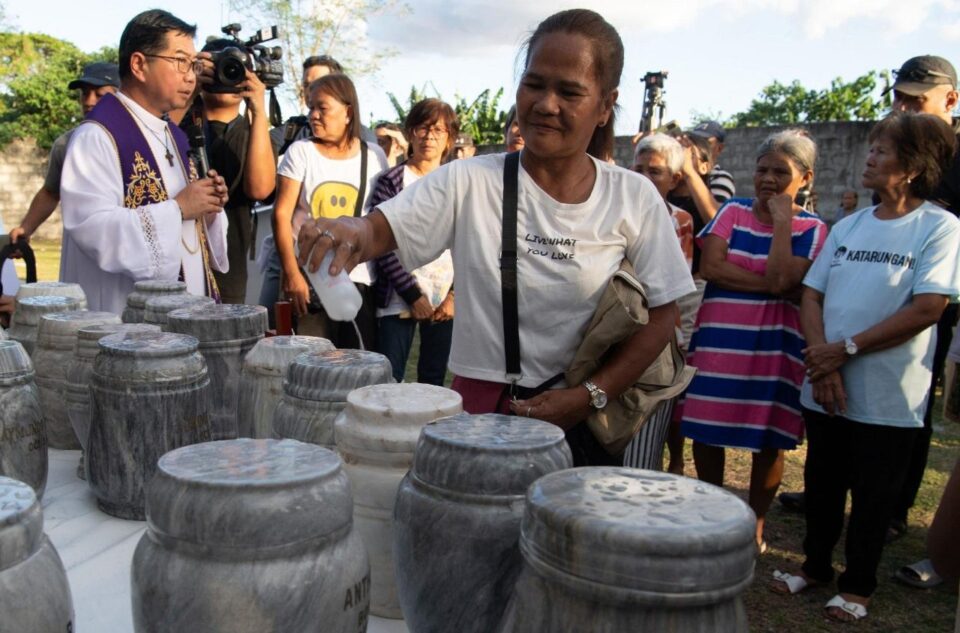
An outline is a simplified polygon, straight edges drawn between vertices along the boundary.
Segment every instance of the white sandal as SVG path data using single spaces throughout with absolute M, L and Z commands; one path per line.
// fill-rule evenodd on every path
M 773 571 L 773 578 L 778 581 L 783 583 L 787 587 L 789 594 L 796 594 L 802 591 L 810 585 L 810 582 L 802 576 L 781 572 L 778 570 Z
M 853 622 L 858 621 L 866 617 L 868 613 L 866 607 L 861 604 L 847 601 L 842 596 L 838 594 L 825 604 L 825 610 L 835 606 L 853 617 Z M 841 620 L 833 616 L 827 615 L 837 621 L 846 622 L 845 620 Z

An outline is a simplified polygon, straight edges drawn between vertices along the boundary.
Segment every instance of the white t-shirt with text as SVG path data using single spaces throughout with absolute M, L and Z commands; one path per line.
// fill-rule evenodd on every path
M 653 308 L 696 290 L 662 199 L 649 181 L 631 171 L 594 160 L 597 177 L 588 200 L 573 205 L 557 202 L 541 189 L 521 166 L 518 193 L 518 301 L 522 386 L 535 387 L 566 370 L 586 330 L 603 291 L 625 256 L 632 262 Z M 435 259 L 446 249 L 451 249 L 456 274 L 457 304 L 449 369 L 466 378 L 506 382 L 499 258 L 501 235 L 504 153 L 455 161 L 438 169 L 379 206 L 392 228 L 401 261 L 409 271 Z

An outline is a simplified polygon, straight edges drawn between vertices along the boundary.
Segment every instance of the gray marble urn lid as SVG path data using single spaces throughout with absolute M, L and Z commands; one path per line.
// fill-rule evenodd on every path
M 319 337 L 294 335 L 284 335 L 265 338 L 258 342 L 247 354 L 244 359 L 243 365 L 244 371 L 250 371 L 263 375 L 283 377 L 290 363 L 299 355 L 305 352 L 331 351 L 337 348 L 327 339 Z
M 549 474 L 535 482 L 527 493 L 520 544 L 525 556 L 578 577 L 625 589 L 674 594 L 710 592 L 733 588 L 739 590 L 751 579 L 755 560 L 755 515 L 745 503 L 730 492 L 704 482 L 667 473 L 619 467 L 575 468 Z
M 168 452 L 158 461 L 156 473 L 146 489 L 146 511 L 148 524 L 155 533 L 188 543 L 245 550 L 287 546 L 317 538 L 329 537 L 349 530 L 352 523 L 353 501 L 340 458 L 330 450 L 293 440 L 238 439 L 190 445 Z
M 144 321 L 156 324 L 167 324 L 167 314 L 174 310 L 201 305 L 215 305 L 215 300 L 209 297 L 186 294 L 174 294 L 170 295 L 162 295 L 148 298 L 144 306 Z
M 392 370 L 389 360 L 384 356 L 374 352 L 351 349 L 340 349 L 330 351 L 305 353 L 297 356 L 289 366 L 284 383 L 284 390 L 287 395 L 307 400 L 335 402 L 344 402 L 349 392 L 356 388 L 368 385 L 392 382 Z
M 46 296 L 50 295 L 71 297 L 80 300 L 81 304 L 86 304 L 86 296 L 80 285 L 75 283 L 48 281 L 21 284 L 16 295 L 16 299 L 18 300 L 34 296 Z
M 126 306 L 142 309 L 148 299 L 156 296 L 186 294 L 186 283 L 181 281 L 173 281 L 145 280 L 134 283 L 134 291 L 127 296 Z
M 38 342 L 47 341 L 55 346 L 67 349 L 72 349 L 74 342 L 73 338 L 81 328 L 93 325 L 107 323 L 120 324 L 120 317 L 114 313 L 84 310 L 51 313 L 42 315 L 38 329 Z
M 0 385 L 18 384 L 33 377 L 34 373 L 33 365 L 29 355 L 20 343 L 12 340 L 2 340 L 0 344 Z
M 347 396 L 347 405 L 336 422 L 336 443 L 341 448 L 394 452 L 413 453 L 420 430 L 426 424 L 440 418 L 445 418 L 462 412 L 462 397 L 455 391 L 437 386 L 418 383 L 391 383 L 366 386 L 351 391 Z
M 18 564 L 36 552 L 42 543 L 43 535 L 43 519 L 41 507 L 32 488 L 28 485 L 16 479 L 0 476 L 0 571 Z
M 142 358 L 164 358 L 188 355 L 198 350 L 198 340 L 194 337 L 182 334 L 163 332 L 120 332 L 100 338 L 99 343 L 101 353 L 111 356 Z
M 77 332 L 77 337 L 78 341 L 98 341 L 105 336 L 112 334 L 123 332 L 129 332 L 133 333 L 140 332 L 161 332 L 160 327 L 154 324 L 136 323 L 100 323 L 102 324 L 88 325 L 80 328 Z
M 473 415 L 462 413 L 457 415 L 438 420 L 424 427 L 418 440 L 411 472 L 417 479 L 441 488 L 474 495 L 493 495 L 522 496 L 533 482 L 545 474 L 572 466 L 572 457 L 563 431 L 555 425 L 534 419 L 493 414 Z
M 80 303 L 78 298 L 53 295 L 38 295 L 16 300 L 16 309 L 13 319 L 18 325 L 38 326 L 43 314 L 80 310 Z
M 169 331 L 188 334 L 197 338 L 201 343 L 208 342 L 246 339 L 262 336 L 268 327 L 267 309 L 262 306 L 235 304 L 201 305 L 178 309 L 167 313 L 167 323 Z

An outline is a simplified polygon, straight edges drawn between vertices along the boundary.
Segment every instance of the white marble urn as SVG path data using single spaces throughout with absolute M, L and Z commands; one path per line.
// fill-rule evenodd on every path
M 290 336 L 276 336 L 262 339 L 248 352 L 243 360 L 240 378 L 238 412 L 238 432 L 240 437 L 261 438 L 272 437 L 272 425 L 274 413 L 283 394 L 283 381 L 290 363 L 302 353 L 334 350 L 335 346 L 326 338 L 294 335 Z
M 361 538 L 353 526 L 351 490 L 339 458 L 327 449 L 291 440 L 241 439 L 198 444 L 173 451 L 161 457 L 147 493 L 148 530 L 139 542 L 133 558 L 131 583 L 134 626 L 136 633 L 219 633 L 308 632 L 353 633 L 366 631 L 369 606 L 369 563 Z
M 38 391 L 34 381 L 34 370 L 30 357 L 18 342 L 4 339 L 0 344 L 0 475 L 23 481 L 31 486 L 39 498 L 44 494 L 48 471 L 48 445 L 46 431 L 42 417 Z
M 353 490 L 355 524 L 367 547 L 371 564 L 371 612 L 375 615 L 394 619 L 403 617 L 397 594 L 393 548 L 393 515 L 396 497 L 401 481 L 410 468 L 420 431 L 427 423 L 462 412 L 462 397 L 454 391 L 437 386 L 415 383 L 395 383 L 363 387 L 348 393 L 346 407 L 335 421 L 335 440 Z
M 181 281 L 157 280 L 145 280 L 135 282 L 133 291 L 127 296 L 126 305 L 121 315 L 123 323 L 144 323 L 144 313 L 146 301 L 154 297 L 168 295 L 182 295 L 187 294 L 186 283 Z
M 43 531 L 43 516 L 40 504 L 32 488 L 23 482 L 0 476 L 0 630 L 13 633 L 64 633 L 73 631 L 74 614 L 69 584 L 63 564 L 56 550 Z
M 41 282 L 27 283 L 21 284 L 17 291 L 16 298 L 18 301 L 29 297 L 42 296 L 62 296 L 76 299 L 79 304 L 78 309 L 87 309 L 87 301 L 86 296 L 82 288 L 79 284 L 75 283 L 51 281 L 43 281 Z
M 749 630 L 741 596 L 752 580 L 756 554 L 754 514 L 744 502 L 728 491 L 696 480 L 660 472 L 614 467 L 576 468 L 547 475 L 535 482 L 527 493 L 520 545 L 524 564 L 500 628 L 500 633 L 577 633 L 588 630 L 603 633 L 626 631 L 675 631 L 679 633 L 724 632 L 745 633 Z
M 36 345 L 39 326 L 43 315 L 47 314 L 81 310 L 81 304 L 77 298 L 53 295 L 35 295 L 16 300 L 16 309 L 11 321 L 11 326 L 7 332 L 10 338 L 21 343 L 28 354 L 32 355 Z

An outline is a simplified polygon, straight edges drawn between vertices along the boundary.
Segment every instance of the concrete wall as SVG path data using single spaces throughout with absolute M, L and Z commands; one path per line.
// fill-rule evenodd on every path
M 860 206 L 865 206 L 870 203 L 871 192 L 860 187 L 860 176 L 863 170 L 868 144 L 866 140 L 873 123 L 850 122 L 815 123 L 805 127 L 818 143 L 818 160 L 815 172 L 814 189 L 818 197 L 818 210 L 830 214 L 838 209 L 842 192 L 848 189 L 858 190 Z M 768 135 L 783 128 L 779 127 L 764 127 L 760 128 L 737 128 L 728 131 L 724 150 L 719 161 L 721 166 L 732 173 L 736 183 L 738 196 L 750 197 L 754 196 L 753 175 L 757 148 Z M 629 136 L 617 137 L 614 154 L 616 163 L 627 168 L 633 163 L 633 147 Z M 480 147 L 477 153 L 489 153 L 504 150 L 502 145 Z
M 6 232 L 18 226 L 26 212 L 33 197 L 42 185 L 46 172 L 48 152 L 38 148 L 32 139 L 14 141 L 0 152 L 0 212 Z M 37 231 L 33 236 L 45 239 L 60 239 L 62 230 L 61 214 L 58 208 L 48 220 Z

